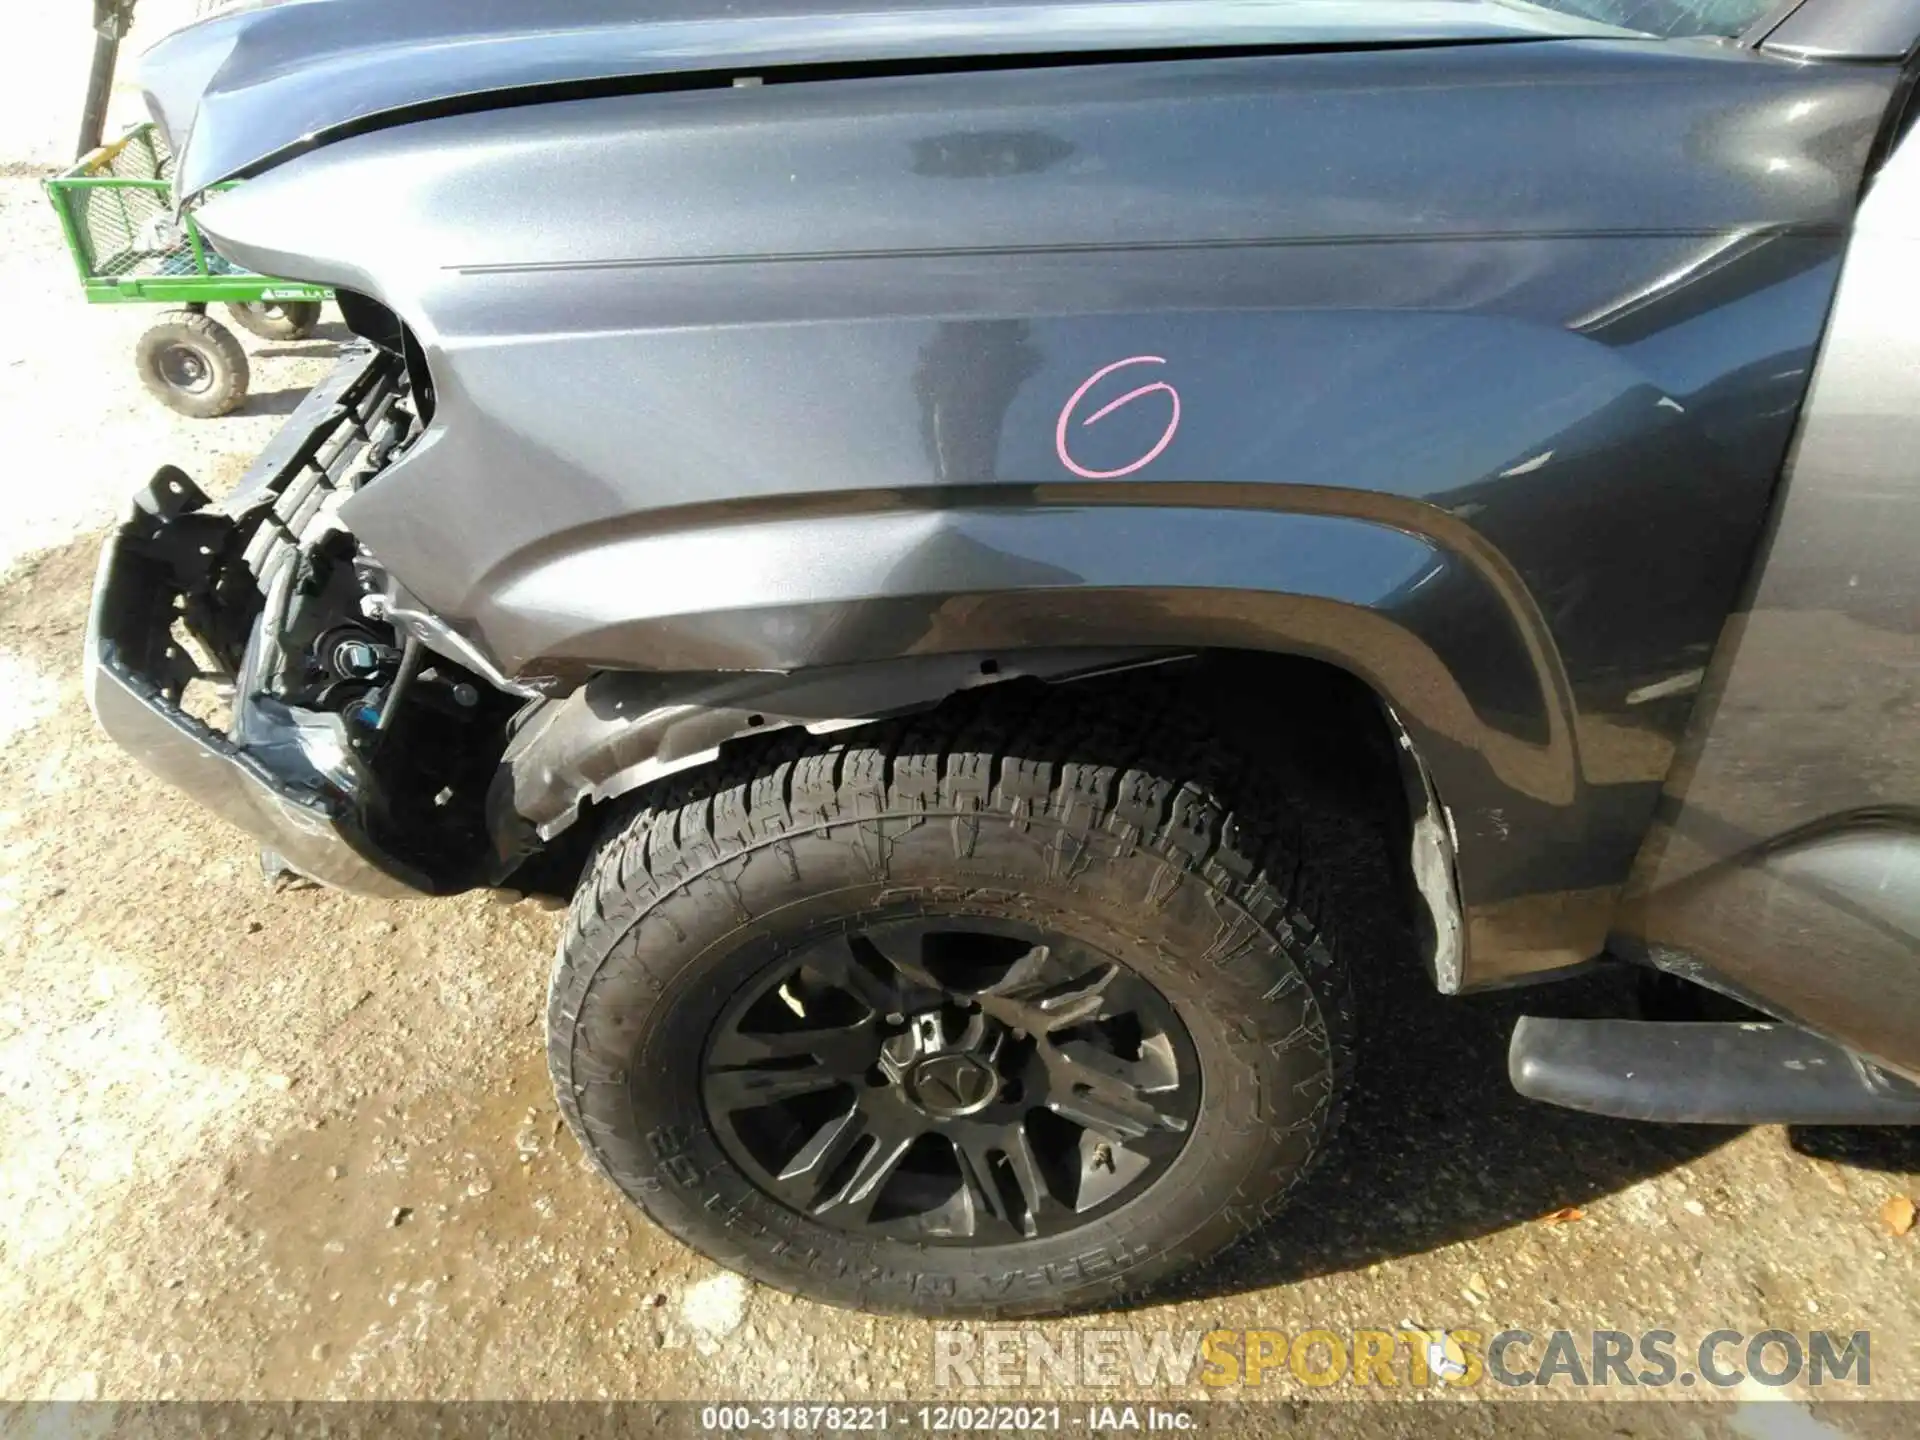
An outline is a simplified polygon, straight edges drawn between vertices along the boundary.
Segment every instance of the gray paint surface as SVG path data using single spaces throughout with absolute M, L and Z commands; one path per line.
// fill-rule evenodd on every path
M 1909 137 L 1877 175 L 1860 212 L 1785 490 L 1750 598 L 1733 619 L 1635 881 L 1622 929 L 1663 963 L 1754 994 L 1909 1072 L 1920 1069 L 1920 624 L 1920 484 L 1913 461 L 1920 448 L 1920 143 Z
M 1598 947 L 1692 699 L 1628 700 L 1705 664 L 1760 528 L 1828 302 L 1858 174 L 1891 84 L 1886 74 L 1788 66 L 1717 46 L 1571 41 L 1540 45 L 1228 59 L 858 80 L 581 101 L 447 117 L 344 140 L 281 166 L 205 208 L 204 225 L 237 260 L 362 289 L 395 308 L 421 339 L 440 405 L 427 438 L 342 514 L 405 585 L 511 673 L 570 684 L 596 669 L 794 669 L 922 654 L 1054 646 L 1238 646 L 1331 658 L 1375 685 L 1409 724 L 1457 831 L 1471 982 L 1583 958 Z M 1181 404 L 1177 432 L 1145 466 L 1173 416 L 1165 389 L 1084 423 L 1130 390 L 1165 380 Z
M 182 194 L 196 194 L 207 185 L 342 134 L 448 107 L 496 106 L 504 97 L 549 98 L 562 87 L 729 82 L 729 77 L 806 67 L 1113 53 L 1147 49 L 1175 52 L 1225 47 L 1291 47 L 1622 34 L 1616 28 L 1545 9 L 1490 0 L 1046 0 L 876 4 L 873 0 L 738 0 L 721 8 L 701 0 L 564 0 L 295 0 L 267 8 L 237 11 L 185 29 L 154 48 L 141 70 L 150 105 L 175 142 Z
M 1767 513 L 1831 299 L 1865 161 L 1894 84 L 1888 69 L 1790 65 L 1726 45 L 1563 40 L 847 78 L 557 100 L 387 124 L 288 159 L 204 209 L 204 227 L 241 263 L 358 289 L 393 308 L 419 340 L 439 405 L 424 441 L 344 507 L 343 519 L 404 586 L 504 673 L 563 692 L 597 672 L 781 671 L 1057 647 L 1262 649 L 1326 658 L 1366 680 L 1404 720 L 1454 832 L 1467 931 L 1462 984 L 1490 983 L 1597 951 Z M 443 92 L 497 83 L 478 44 L 473 70 L 436 79 Z M 234 121 L 209 103 L 193 144 Z
M 1857 61 L 1897 61 L 1910 54 L 1920 33 L 1920 0 L 1816 0 L 1806 0 L 1765 37 L 1764 44 L 1769 51 L 1802 59 Z

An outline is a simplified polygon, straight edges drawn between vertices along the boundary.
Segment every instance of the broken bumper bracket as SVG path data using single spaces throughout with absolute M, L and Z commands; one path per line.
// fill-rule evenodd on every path
M 181 708 L 187 685 L 202 673 L 175 633 L 175 623 L 232 594 L 231 575 L 247 527 L 225 507 L 215 508 L 183 472 L 168 466 L 139 496 L 101 554 L 87 631 L 84 667 L 88 703 L 107 734 L 148 769 L 279 853 L 295 871 L 344 890 L 390 898 L 418 895 L 423 889 L 389 861 L 375 861 L 352 802 L 290 744 L 241 745 Z M 235 498 L 251 520 L 304 474 L 316 449 L 304 437 L 320 426 L 336 427 L 352 414 L 339 403 L 339 386 L 331 380 L 287 426 L 292 444 L 271 449 Z M 341 368 L 364 372 L 367 362 L 358 357 Z M 243 573 L 244 591 L 258 597 Z

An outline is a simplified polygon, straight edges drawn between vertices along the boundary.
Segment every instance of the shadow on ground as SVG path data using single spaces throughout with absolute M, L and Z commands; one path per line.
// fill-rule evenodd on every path
M 1830 1161 L 1861 1169 L 1902 1174 L 1920 1173 L 1920 1128 L 1895 1126 L 1857 1127 L 1825 1126 L 1796 1126 L 1789 1129 L 1789 1143 L 1795 1151 L 1810 1158 Z
M 1465 998 L 1440 996 L 1410 962 L 1399 961 L 1369 1016 L 1360 1071 L 1342 1132 L 1307 1185 L 1269 1226 L 1178 1282 L 1161 1298 L 1178 1301 L 1207 1299 L 1283 1285 L 1450 1245 L 1595 1200 L 1686 1163 L 1742 1133 L 1734 1128 L 1659 1126 L 1587 1116 L 1526 1100 L 1512 1090 L 1506 1076 L 1506 1047 L 1514 1022 L 1524 1013 L 1602 1017 L 1635 1014 L 1635 977 L 1622 967 L 1543 987 Z M 1412 949 L 1404 940 L 1383 949 L 1404 956 Z

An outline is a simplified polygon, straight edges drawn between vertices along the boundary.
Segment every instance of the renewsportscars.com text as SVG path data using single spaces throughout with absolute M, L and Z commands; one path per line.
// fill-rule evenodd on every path
M 933 1335 L 933 1379 L 937 1388 L 1133 1388 L 1199 1385 L 1218 1388 L 1295 1384 L 1318 1388 L 1346 1385 L 1378 1388 L 1473 1387 L 1641 1388 L 1836 1385 L 1863 1389 L 1871 1384 L 1871 1333 L 1715 1330 L 1691 1341 L 1666 1328 L 1634 1332 L 1610 1329 L 1533 1331 L 1401 1328 L 1169 1331 L 998 1329 L 939 1328 Z

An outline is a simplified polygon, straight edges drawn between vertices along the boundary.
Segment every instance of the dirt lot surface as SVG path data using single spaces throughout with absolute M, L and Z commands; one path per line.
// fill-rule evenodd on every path
M 588 1172 L 558 1117 L 544 1071 L 540 1014 L 557 918 L 531 901 L 366 902 L 312 889 L 270 893 L 246 840 L 148 777 L 98 733 L 86 712 L 77 666 L 99 527 L 163 459 L 227 485 L 328 362 L 333 341 L 261 348 L 248 411 L 221 422 L 178 421 L 139 392 L 127 356 L 146 315 L 83 307 L 32 170 L 42 147 L 0 140 L 0 343 L 0 868 L 0 1398 L 975 1398 L 934 1383 L 934 1326 L 825 1310 L 740 1281 L 667 1240 Z M 1872 1396 L 1920 1398 L 1920 1234 L 1892 1234 L 1882 1208 L 1920 1187 L 1920 1147 L 1903 1133 L 1666 1130 L 1586 1119 L 1525 1104 L 1505 1087 L 1502 1053 L 1518 997 L 1442 1002 L 1389 976 L 1365 1088 L 1332 1162 L 1286 1218 L 1161 1304 L 1037 1329 L 1057 1346 L 1215 1330 L 1498 1329 L 1673 1329 L 1683 1352 L 1713 1329 L 1871 1331 Z M 1504 1406 L 1498 1433 L 1765 1436 L 1914 1434 L 1903 1413 L 1819 1410 L 1748 1381 L 1714 1405 L 1599 1413 Z M 1251 1428 L 1374 1435 L 1427 1433 L 1411 1411 L 1335 1403 L 1370 1391 L 1310 1386 L 1283 1366 L 1225 1396 L 1278 1401 Z M 1038 1387 L 1061 1397 L 1205 1399 L 1197 1370 L 1180 1383 Z M 1580 1004 L 1617 1004 L 1607 984 L 1586 984 Z

